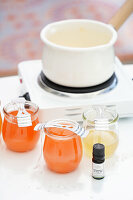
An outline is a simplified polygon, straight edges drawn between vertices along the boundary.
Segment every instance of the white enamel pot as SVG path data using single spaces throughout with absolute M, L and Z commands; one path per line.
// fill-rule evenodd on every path
M 114 45 L 117 39 L 117 33 L 115 29 L 118 29 L 120 26 L 131 13 L 133 9 L 128 9 L 132 7 L 131 6 L 132 0 L 127 0 L 126 2 L 116 15 L 115 17 L 111 19 L 111 25 L 103 23 L 98 21 L 82 19 L 78 19 L 66 20 L 52 23 L 43 28 L 41 32 L 41 38 L 44 43 L 43 55 L 42 59 L 43 67 L 43 71 L 46 77 L 53 82 L 57 84 L 69 87 L 86 87 L 95 86 L 105 82 L 112 76 L 115 70 L 115 61 Z M 121 16 L 123 16 L 123 12 L 127 14 L 124 14 L 125 18 L 121 20 Z

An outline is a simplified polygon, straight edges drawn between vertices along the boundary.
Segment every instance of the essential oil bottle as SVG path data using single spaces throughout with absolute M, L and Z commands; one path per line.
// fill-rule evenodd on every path
M 104 169 L 105 153 L 105 148 L 103 144 L 97 143 L 93 145 L 93 150 L 92 165 L 92 177 L 95 179 L 103 179 L 104 177 Z

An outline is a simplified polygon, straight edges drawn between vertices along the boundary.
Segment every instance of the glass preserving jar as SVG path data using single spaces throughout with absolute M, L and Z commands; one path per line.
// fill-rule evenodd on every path
M 33 149 L 37 143 L 39 138 L 39 133 L 35 131 L 34 132 L 34 127 L 39 123 L 38 116 L 39 107 L 33 103 L 29 101 L 22 100 L 18 100 L 15 102 L 16 101 L 7 104 L 3 109 L 4 117 L 4 119 L 2 131 L 3 139 L 8 149 L 18 152 L 23 152 L 28 151 Z
M 105 145 L 105 157 L 107 158 L 113 155 L 118 145 L 118 125 L 117 123 L 118 119 L 118 115 L 115 110 L 114 107 L 102 106 L 93 106 L 83 113 L 83 126 L 88 133 L 87 137 L 83 138 L 83 145 L 85 152 L 86 155 L 90 157 L 92 157 L 93 144 L 100 143 Z
M 2 122 L 1 109 L 1 100 L 0 102 L 0 134 L 1 134 Z
M 43 155 L 47 165 L 50 170 L 60 173 L 67 173 L 72 171 L 76 169 L 78 166 L 82 158 L 82 144 L 80 136 L 73 132 L 74 129 L 73 128 L 76 127 L 77 123 L 72 121 L 66 120 L 53 120 L 57 122 L 55 123 L 62 126 L 62 128 L 49 126 L 44 128 L 45 135 L 45 139 L 43 149 Z M 70 129 L 68 130 L 64 128 L 68 125 Z M 50 124 L 52 125 L 51 121 Z

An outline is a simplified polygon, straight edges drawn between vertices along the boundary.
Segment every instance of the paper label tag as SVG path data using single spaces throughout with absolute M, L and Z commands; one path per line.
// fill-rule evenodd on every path
M 92 163 L 92 176 L 95 178 L 103 178 L 104 176 L 104 163 L 100 164 Z
M 32 126 L 31 115 L 27 112 L 25 113 L 18 113 L 17 118 L 18 127 L 27 127 Z

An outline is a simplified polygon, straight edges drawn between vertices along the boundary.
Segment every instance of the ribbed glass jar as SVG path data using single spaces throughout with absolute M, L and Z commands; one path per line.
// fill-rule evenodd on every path
M 49 169 L 50 169 L 53 171 L 60 173 L 67 173 L 72 171 L 76 169 L 78 166 L 82 158 L 82 144 L 80 136 L 76 134 L 73 131 L 65 129 L 65 126 L 68 126 L 73 129 L 77 124 L 78 123 L 67 120 L 56 120 L 57 125 L 58 124 L 61 124 L 63 128 L 56 127 L 52 127 L 52 122 L 49 123 L 51 123 L 51 127 L 48 127 L 44 129 L 45 135 L 45 139 L 44 143 L 43 152 L 44 158 Z
M 93 145 L 96 143 L 101 143 L 105 145 L 105 157 L 107 158 L 113 155 L 118 145 L 118 125 L 117 123 L 118 119 L 118 115 L 114 108 L 112 107 L 113 108 L 106 106 L 93 106 L 83 113 L 83 126 L 88 133 L 87 137 L 85 138 L 83 138 L 83 143 L 85 154 L 90 157 L 92 157 L 92 155 Z
M 38 116 L 38 110 L 39 110 L 38 106 L 33 103 L 29 101 L 24 101 L 24 103 L 14 102 L 12 102 L 4 106 L 3 111 L 4 115 L 4 119 L 2 131 L 3 139 L 8 149 L 18 152 L 23 152 L 28 151 L 33 149 L 38 141 L 39 137 L 40 134 L 38 132 L 34 131 L 34 127 L 39 123 Z M 18 123 L 18 114 L 21 108 L 20 107 L 19 108 L 20 104 L 21 103 L 21 107 L 23 107 L 22 112 L 25 111 L 30 115 L 31 124 L 29 125 L 27 124 L 27 120 L 29 120 L 29 116 L 27 119 L 27 115 L 23 115 L 22 118 L 24 122 L 25 123 L 23 127 L 20 127 Z

